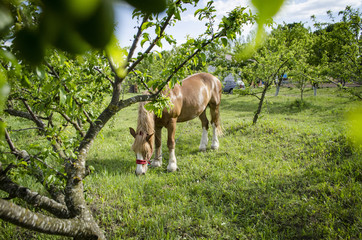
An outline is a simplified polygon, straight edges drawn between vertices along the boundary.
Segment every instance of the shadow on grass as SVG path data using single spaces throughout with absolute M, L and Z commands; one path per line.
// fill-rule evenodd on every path
M 233 223 L 246 228 L 251 224 L 257 232 L 264 232 L 265 226 L 272 232 L 274 237 L 293 239 L 325 239 L 329 238 L 352 239 L 358 239 L 360 234 L 358 229 L 362 226 L 358 219 L 361 213 L 360 205 L 361 203 L 359 189 L 345 183 L 357 176 L 341 177 L 341 171 L 337 169 L 338 166 L 331 164 L 327 167 L 313 164 L 304 171 L 299 174 L 288 175 L 284 176 L 276 176 L 266 179 L 264 183 L 260 183 L 256 182 L 256 186 L 242 191 L 241 202 L 236 213 L 240 217 Z M 252 216 L 264 216 L 261 218 Z
M 91 165 L 94 169 L 94 173 L 101 173 L 106 172 L 110 174 L 117 174 L 134 173 L 136 166 L 135 158 L 125 159 L 105 158 L 98 158 L 94 159 L 90 158 L 87 162 L 90 167 Z

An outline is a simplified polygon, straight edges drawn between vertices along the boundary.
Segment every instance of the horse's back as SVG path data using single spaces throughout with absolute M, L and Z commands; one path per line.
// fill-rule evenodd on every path
M 208 94 L 209 101 L 213 101 L 218 104 L 220 102 L 222 87 L 221 83 L 218 78 L 217 78 L 211 74 L 207 73 L 198 73 L 193 75 L 192 75 L 182 81 L 182 92 L 186 95 L 190 95 L 199 96 L 199 94 L 201 94 L 206 91 Z M 189 92 L 191 94 L 186 94 Z
M 219 105 L 221 98 L 221 84 L 219 80 L 214 76 L 208 73 L 199 73 L 190 76 L 182 81 L 182 85 L 176 90 L 175 94 L 178 95 L 179 100 L 173 103 L 180 105 L 180 114 L 178 118 L 179 122 L 190 120 L 200 115 L 206 108 L 210 104 Z

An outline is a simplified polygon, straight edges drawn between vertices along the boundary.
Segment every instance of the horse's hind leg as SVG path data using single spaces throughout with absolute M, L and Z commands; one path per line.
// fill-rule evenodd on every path
M 204 111 L 199 117 L 201 121 L 202 125 L 202 135 L 199 148 L 200 151 L 206 151 L 207 146 L 208 142 L 208 128 L 209 122 L 206 115 L 206 108 Z
M 162 127 L 155 127 L 155 155 L 154 159 L 151 164 L 152 167 L 161 167 L 162 165 L 162 149 L 161 145 L 162 141 L 161 136 L 162 138 Z
M 213 130 L 213 135 L 211 147 L 213 149 L 217 149 L 219 148 L 219 144 L 218 135 L 221 130 L 220 129 L 220 122 L 219 115 L 220 117 L 219 108 L 219 104 L 210 104 L 211 122 Z
M 169 123 L 167 127 L 168 133 L 168 137 L 167 144 L 169 151 L 169 163 L 167 167 L 167 171 L 170 172 L 176 171 L 178 169 L 177 164 L 177 162 L 175 154 L 175 139 L 176 123 L 177 119 L 176 118 L 172 118 Z

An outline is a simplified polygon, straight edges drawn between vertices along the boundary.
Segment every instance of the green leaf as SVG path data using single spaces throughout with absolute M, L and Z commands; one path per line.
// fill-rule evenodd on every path
M 88 165 L 88 169 L 89 169 L 92 174 L 95 170 L 94 166 L 90 165 Z
M 252 4 L 256 7 L 259 13 L 259 18 L 262 23 L 265 23 L 267 19 L 272 18 L 280 9 L 284 2 L 284 0 L 251 0 Z
M 177 20 L 181 21 L 181 17 L 180 12 L 178 9 L 175 9 L 174 15 L 176 20 Z
M 154 23 L 152 22 L 146 22 L 142 24 L 141 29 L 143 31 L 148 28 L 154 25 Z
M 205 10 L 203 9 L 197 9 L 194 14 L 194 17 L 198 16 L 196 15 L 203 11 Z M 199 20 L 201 20 L 200 18 Z
M 45 77 L 45 70 L 44 69 L 40 67 L 36 67 L 36 73 L 39 78 L 43 80 Z
M 362 107 L 356 107 L 355 109 L 351 111 L 347 114 L 348 124 L 350 126 L 349 131 L 349 135 L 353 140 L 353 141 L 357 148 L 358 147 L 362 148 Z
M 58 31 L 58 36 L 53 41 L 54 46 L 62 50 L 75 54 L 81 54 L 90 49 L 90 46 L 78 32 L 74 29 L 72 25 L 68 24 L 64 24 Z
M 163 57 L 161 53 L 159 52 L 157 52 L 159 59 L 162 59 Z
M 263 41 L 265 37 L 265 32 L 264 25 L 268 22 L 269 22 L 272 17 L 279 11 L 284 2 L 284 0 L 267 0 L 269 1 L 261 0 L 252 0 L 252 4 L 257 8 L 258 12 L 258 28 L 255 40 L 255 46 L 258 47 Z
M 157 25 L 155 31 L 156 35 L 160 37 L 161 31 L 161 29 L 159 25 Z
M 6 9 L 1 5 L 0 8 L 0 34 L 6 32 L 13 22 L 13 19 L 9 11 Z
M 10 89 L 7 83 L 7 79 L 8 79 L 6 70 L 3 68 L 1 64 L 0 65 L 0 112 L 2 111 L 4 103 L 5 103 L 5 99 L 6 99 L 9 93 Z M 1 125 L 0 127 L 0 131 L 1 133 L 3 129 Z
M 221 38 L 222 44 L 224 47 L 227 47 L 228 43 L 228 40 L 225 38 Z
M 149 36 L 149 34 L 148 33 L 144 33 L 143 36 L 143 38 L 141 42 L 141 47 L 143 47 L 144 43 L 148 41 L 150 41 Z
M 65 0 L 65 4 L 67 8 L 67 13 L 73 17 L 79 19 L 85 19 L 89 17 L 96 11 L 99 6 L 101 2 L 100 0 Z
M 0 49 L 0 59 L 1 57 L 3 61 L 5 60 L 6 62 L 10 62 L 15 65 L 18 64 L 15 56 L 9 51 L 5 51 L 7 50 Z
M 28 166 L 28 163 L 26 161 L 23 161 L 19 162 L 18 166 L 26 166 L 24 167 Z
M 90 17 L 78 24 L 77 29 L 83 38 L 91 45 L 96 48 L 104 48 L 111 39 L 114 27 L 114 13 L 111 1 L 107 0 L 103 0 L 94 13 Z
M 204 53 L 200 53 L 201 61 L 202 59 L 202 64 L 205 65 L 206 63 L 206 54 Z
M 37 65 L 42 61 L 45 53 L 43 40 L 37 32 L 33 30 L 26 28 L 24 28 L 17 33 L 14 40 L 14 47 L 17 51 L 20 57 L 30 63 L 30 64 Z
M 59 104 L 62 106 L 65 104 L 67 96 L 66 97 L 66 92 L 64 91 L 62 87 L 60 87 L 59 90 Z
M 165 35 L 165 38 L 166 40 L 170 45 L 175 44 L 176 44 L 176 40 L 174 39 L 173 39 L 172 35 Z
M 106 52 L 109 58 L 111 63 L 115 69 L 115 71 L 118 77 L 123 78 L 126 76 L 126 68 L 125 70 L 126 64 L 126 50 L 122 49 L 119 45 L 117 38 L 113 35 L 112 34 L 112 38 L 110 42 L 106 47 Z
M 31 84 L 27 76 L 25 74 L 21 80 L 22 87 L 23 86 L 27 88 L 30 88 L 31 86 Z
M 143 12 L 150 13 L 158 13 L 164 11 L 166 8 L 166 0 L 154 0 L 151 2 L 147 0 L 126 0 L 126 2 L 127 2 L 136 8 L 142 10 Z
M 162 43 L 160 39 L 156 42 L 156 44 L 157 46 L 161 48 L 162 48 Z

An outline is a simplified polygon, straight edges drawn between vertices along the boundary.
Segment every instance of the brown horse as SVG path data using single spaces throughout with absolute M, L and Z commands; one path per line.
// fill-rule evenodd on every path
M 166 90 L 162 93 L 167 94 L 174 106 L 170 110 L 164 109 L 161 118 L 152 113 L 147 111 L 144 107 L 145 103 L 140 103 L 138 115 L 137 131 L 130 127 L 130 133 L 135 139 L 131 149 L 136 153 L 137 162 L 136 174 L 139 175 L 147 173 L 148 161 L 151 157 L 153 153 L 153 141 L 155 144 L 155 157 L 151 164 L 154 167 L 159 167 L 162 165 L 161 132 L 162 128 L 166 127 L 168 131 L 168 139 L 167 144 L 169 151 L 169 162 L 167 170 L 171 172 L 177 170 L 177 164 L 175 154 L 175 138 L 176 122 L 184 122 L 199 117 L 201 121 L 203 130 L 199 150 L 205 152 L 208 141 L 208 134 L 209 122 L 206 116 L 206 109 L 209 105 L 211 116 L 211 122 L 213 129 L 213 135 L 211 148 L 216 150 L 219 146 L 219 142 L 217 136 L 220 131 L 219 108 L 221 97 L 222 87 L 220 81 L 212 75 L 207 73 L 197 73 L 183 80 L 181 85 L 177 85 L 171 90 Z

